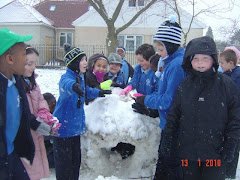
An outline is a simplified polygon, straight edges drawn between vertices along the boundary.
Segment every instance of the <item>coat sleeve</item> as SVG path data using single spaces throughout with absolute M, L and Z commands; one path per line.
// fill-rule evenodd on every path
M 72 95 L 74 92 L 72 88 L 73 84 L 75 83 L 75 79 L 72 79 L 65 76 L 62 76 L 62 77 L 59 83 L 59 91 L 61 92 L 59 92 L 62 97 L 62 98 L 66 98 Z
M 99 92 L 100 90 L 96 88 L 92 88 L 88 86 L 86 86 L 86 90 L 88 99 L 94 99 L 98 97 L 99 97 Z
M 176 92 L 176 94 L 173 101 L 170 111 L 168 114 L 166 118 L 166 124 L 164 128 L 164 132 L 167 133 L 172 134 L 177 132 L 179 128 L 179 122 L 181 115 L 181 96 L 182 88 L 183 87 L 179 86 Z
M 235 139 L 239 139 L 240 135 L 240 91 L 236 84 L 233 81 L 229 80 L 227 84 L 227 98 L 228 116 L 228 120 L 227 125 L 225 131 L 225 135 L 226 137 L 230 137 Z
M 169 109 L 172 103 L 176 90 L 178 86 L 185 76 L 185 75 L 182 68 L 179 66 L 175 66 L 171 71 L 167 72 L 166 73 L 165 75 L 167 79 L 166 90 L 165 92 L 161 94 L 157 93 L 154 93 L 150 95 L 147 95 L 144 102 L 145 106 L 146 106 L 153 109 L 158 109 L 165 110 Z M 161 86 L 161 83 L 159 79 L 159 86 Z
M 134 70 L 134 74 L 129 83 L 127 84 L 132 86 L 132 89 L 136 89 L 138 81 L 137 83 L 138 79 L 138 78 L 140 71 L 139 73 L 140 67 L 140 65 L 137 65 Z

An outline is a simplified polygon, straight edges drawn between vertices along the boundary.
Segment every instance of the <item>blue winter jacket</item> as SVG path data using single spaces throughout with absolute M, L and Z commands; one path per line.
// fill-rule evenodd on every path
M 238 66 L 235 67 L 235 68 L 230 71 L 224 72 L 224 74 L 229 75 L 227 76 L 231 77 L 232 80 L 236 83 L 239 88 L 240 88 L 240 67 Z
M 71 70 L 67 68 L 67 70 L 65 74 L 63 74 L 60 80 L 59 85 L 59 91 L 60 95 L 56 105 L 56 108 L 53 114 L 55 116 L 58 118 L 60 123 L 62 124 L 58 132 L 59 132 L 60 136 L 58 137 L 69 137 L 78 136 L 85 133 L 86 131 L 85 119 L 85 115 L 83 107 L 85 99 L 85 97 L 81 97 L 81 104 L 80 108 L 77 108 L 78 95 L 72 90 L 72 87 L 75 82 L 75 81 L 77 74 L 75 73 Z M 84 77 L 82 73 L 80 76 L 80 87 L 82 91 L 87 93 L 88 98 L 95 98 L 99 96 L 99 92 L 100 90 L 86 86 L 86 91 L 85 90 L 85 86 Z
M 134 70 L 134 74 L 132 79 L 131 80 L 128 84 L 129 85 L 131 85 L 133 89 L 136 89 L 138 93 L 140 93 L 144 95 L 149 95 L 153 93 L 153 92 L 157 92 L 158 86 L 158 79 L 155 75 L 155 72 L 150 69 L 145 73 L 146 72 L 143 72 L 141 67 L 138 63 L 135 68 Z
M 161 74 L 159 78 L 159 82 L 158 93 L 155 93 L 151 95 L 147 95 L 144 101 L 145 106 L 146 106 L 153 109 L 158 109 L 159 113 L 160 121 L 160 128 L 163 130 L 166 123 L 166 116 L 169 112 L 174 96 L 178 86 L 185 76 L 185 74 L 181 66 L 183 59 L 184 52 L 184 48 L 180 48 L 173 54 L 169 57 L 164 60 L 165 64 L 165 65 Z

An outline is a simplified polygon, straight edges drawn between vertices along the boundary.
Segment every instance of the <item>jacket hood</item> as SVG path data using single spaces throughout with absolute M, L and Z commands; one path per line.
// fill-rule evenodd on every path
M 201 54 L 210 55 L 213 59 L 214 63 L 213 66 L 217 72 L 219 64 L 218 63 L 217 50 L 216 45 L 214 41 L 211 37 L 207 36 L 205 36 L 203 37 L 197 38 L 190 41 L 187 46 L 185 52 L 183 60 L 182 67 L 183 68 L 185 72 L 189 72 L 192 68 L 191 62 L 192 58 L 195 54 Z
M 96 60 L 101 59 L 101 58 L 106 60 L 109 65 L 109 62 L 107 57 L 106 57 L 102 54 L 101 54 L 98 53 L 93 55 L 89 58 L 88 63 L 88 71 L 92 72 L 93 67 L 96 61 Z

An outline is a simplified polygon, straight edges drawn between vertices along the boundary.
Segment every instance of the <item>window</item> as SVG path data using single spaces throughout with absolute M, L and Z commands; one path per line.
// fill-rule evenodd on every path
M 137 0 L 139 1 L 135 0 L 129 0 L 129 7 L 136 7 L 138 5 L 139 6 L 144 6 L 144 0 Z M 138 3 L 139 4 L 137 4 L 137 3 Z
M 136 0 L 129 0 L 129 7 L 136 7 Z
M 60 33 L 60 48 L 63 48 L 63 45 L 66 43 L 70 43 L 68 44 L 72 45 L 73 39 L 73 33 Z
M 55 5 L 51 5 L 49 9 L 51 11 L 55 11 L 56 7 Z
M 138 6 L 144 6 L 144 0 L 138 0 Z
M 143 36 L 137 35 L 120 35 L 119 34 L 118 39 L 119 46 L 125 47 L 126 49 L 126 51 L 131 52 L 135 52 L 136 49 L 141 45 L 142 45 L 143 41 Z

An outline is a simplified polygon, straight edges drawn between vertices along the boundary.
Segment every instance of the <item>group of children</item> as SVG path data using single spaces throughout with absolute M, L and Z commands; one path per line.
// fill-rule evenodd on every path
M 165 179 L 188 180 L 197 179 L 201 180 L 235 178 L 240 145 L 239 141 L 240 131 L 240 70 L 237 64 L 240 52 L 234 47 L 228 47 L 220 55 L 220 64 L 223 70 L 223 74 L 218 72 L 218 61 L 216 45 L 212 39 L 206 36 L 194 39 L 189 42 L 185 50 L 181 46 L 181 28 L 173 17 L 159 27 L 154 39 L 154 43 L 158 52 L 157 55 L 153 46 L 149 44 L 142 44 L 136 51 L 136 57 L 139 63 L 135 67 L 134 71 L 125 58 L 125 51 L 124 47 L 118 47 L 115 53 L 110 53 L 108 57 L 101 54 L 95 54 L 88 59 L 85 52 L 76 47 L 72 47 L 68 44 L 64 44 L 65 54 L 64 59 L 67 67 L 66 71 L 62 76 L 59 83 L 59 98 L 57 102 L 50 93 L 42 95 L 35 80 L 37 76 L 34 72 L 38 54 L 35 48 L 28 46 L 23 42 L 30 40 L 33 36 L 20 36 L 6 29 L 0 29 L 0 95 L 3 100 L 0 104 L 0 155 L 0 174 L 2 179 L 40 179 L 49 176 L 49 168 L 47 160 L 47 154 L 44 144 L 44 136 L 52 135 L 56 175 L 57 180 L 66 179 L 78 180 L 81 162 L 81 141 L 80 136 L 86 132 L 84 105 L 89 103 L 98 97 L 103 97 L 107 94 L 111 94 L 110 86 L 123 88 L 119 95 L 127 96 L 131 90 L 136 89 L 137 93 L 133 94 L 135 102 L 132 106 L 135 112 L 154 117 L 160 117 L 160 126 L 162 130 L 158 153 L 158 158 L 154 180 Z M 135 146 L 121 142 L 113 149 L 121 153 L 123 159 L 134 153 Z

